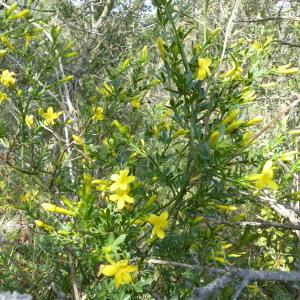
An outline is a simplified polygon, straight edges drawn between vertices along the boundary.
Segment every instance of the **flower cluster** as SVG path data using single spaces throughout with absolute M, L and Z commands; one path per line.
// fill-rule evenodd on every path
M 110 179 L 114 182 L 110 187 L 110 191 L 115 193 L 114 194 L 110 195 L 109 199 L 114 202 L 117 202 L 117 206 L 119 210 L 123 209 L 125 205 L 125 203 L 130 203 L 131 205 L 134 201 L 134 197 L 129 196 L 130 190 L 130 183 L 131 183 L 135 180 L 135 176 L 129 176 L 129 171 L 130 170 L 126 169 L 120 171 L 119 174 L 113 174 Z

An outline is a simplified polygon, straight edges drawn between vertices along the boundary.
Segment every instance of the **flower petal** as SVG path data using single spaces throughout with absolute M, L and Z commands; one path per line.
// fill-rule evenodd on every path
M 114 201 L 114 202 L 119 200 L 120 197 L 116 194 L 111 195 L 109 196 L 109 200 Z
M 121 210 L 124 208 L 125 202 L 123 199 L 119 199 L 117 205 L 118 209 Z
M 168 211 L 165 211 L 161 213 L 160 218 L 163 220 L 167 220 L 169 216 Z
M 119 188 L 119 184 L 117 183 L 113 183 L 110 187 L 110 191 L 114 192 L 115 191 Z
M 274 190 L 278 190 L 278 186 L 277 183 L 276 183 L 272 180 L 268 180 L 268 182 L 267 183 L 270 188 Z
M 113 276 L 117 273 L 118 269 L 118 265 L 116 264 L 112 264 L 114 265 L 104 265 L 101 271 L 102 274 L 109 277 L 112 276 Z
M 130 195 L 125 195 L 123 198 L 125 202 L 129 203 L 133 203 L 134 202 L 134 198 L 129 196 Z
M 156 233 L 159 238 L 162 239 L 165 237 L 165 233 L 161 228 L 157 227 L 158 228 L 155 228 Z
M 269 173 L 270 170 L 272 170 L 272 161 L 270 160 L 268 160 L 265 164 L 263 168 L 262 174 L 263 173 Z

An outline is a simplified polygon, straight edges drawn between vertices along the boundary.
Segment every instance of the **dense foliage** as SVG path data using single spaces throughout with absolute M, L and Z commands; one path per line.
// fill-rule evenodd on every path
M 1 117 L 0 121 L 2 226 L 0 260 L 0 283 L 3 289 L 31 293 L 38 299 L 56 299 L 60 296 L 78 299 L 188 299 L 197 288 L 205 286 L 220 275 L 238 268 L 266 271 L 296 271 L 299 263 L 299 230 L 299 182 L 298 137 L 296 109 L 299 101 L 297 76 L 298 70 L 293 54 L 279 58 L 274 54 L 281 40 L 269 29 L 256 36 L 256 27 L 250 28 L 247 36 L 228 40 L 232 19 L 224 28 L 211 24 L 207 26 L 197 22 L 196 12 L 189 1 L 154 0 L 152 9 L 134 0 L 132 11 L 124 16 L 121 11 L 131 5 L 121 0 L 111 12 L 113 20 L 124 19 L 115 24 L 101 23 L 100 28 L 107 26 L 102 38 L 96 39 L 87 29 L 91 14 L 81 15 L 88 8 L 63 1 L 57 9 L 57 19 L 45 15 L 38 10 L 54 9 L 43 4 L 21 7 L 17 4 L 5 4 L 0 13 L 0 87 Z M 292 299 L 299 289 L 293 282 L 247 279 L 241 296 L 245 299 Z M 237 292 L 243 277 L 232 273 L 232 279 L 225 289 L 216 290 L 219 299 L 230 299 Z M 270 106 L 265 99 L 271 100 L 276 94 L 285 96 L 290 101 Z M 146 27 L 139 33 L 134 33 L 134 26 L 127 28 L 135 34 L 123 32 L 126 22 Z M 207 2 L 204 10 L 207 20 L 217 11 Z M 72 22 L 75 15 L 84 29 L 82 33 Z M 298 20 L 293 23 L 292 34 L 299 34 Z M 92 18 L 101 18 L 101 11 L 109 7 L 104 5 Z

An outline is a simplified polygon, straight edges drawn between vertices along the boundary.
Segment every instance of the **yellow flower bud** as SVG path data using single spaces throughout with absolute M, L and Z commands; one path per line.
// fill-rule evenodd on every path
M 174 137 L 183 136 L 188 134 L 189 132 L 190 131 L 182 128 L 180 129 L 178 129 L 175 133 Z
M 245 125 L 245 126 L 249 127 L 247 126 L 252 126 L 257 124 L 263 121 L 263 117 L 261 116 L 257 116 L 253 118 L 246 122 Z
M 220 132 L 219 131 L 215 131 L 211 134 L 210 139 L 211 145 L 214 146 L 217 142 L 220 136 Z
M 264 83 L 260 85 L 260 87 L 265 88 L 271 88 L 275 86 L 276 86 L 276 82 L 267 82 L 269 83 Z
M 143 62 L 147 60 L 148 56 L 148 50 L 147 45 L 145 45 L 142 50 L 140 56 L 140 60 Z
M 72 75 L 68 75 L 70 76 L 67 76 L 63 78 L 57 82 L 59 84 L 67 82 L 73 80 L 74 76 Z
M 84 145 L 85 142 L 83 138 L 79 136 L 73 134 L 72 137 L 75 143 L 75 144 L 80 145 L 82 145 L 80 146 Z
M 152 179 L 152 182 L 155 182 L 159 179 L 157 178 L 159 177 L 156 176 L 152 177 L 151 181 Z
M 240 110 L 238 109 L 231 111 L 228 115 L 224 120 L 222 120 L 221 124 L 224 125 L 226 125 L 230 123 L 237 118 L 237 117 L 240 113 Z
M 283 153 L 283 154 L 279 156 L 279 159 L 284 162 L 288 162 L 293 160 L 295 159 L 295 155 L 299 153 L 296 151 L 288 151 L 290 152 Z
M 0 42 L 10 49 L 13 50 L 15 50 L 14 46 L 11 44 L 9 40 L 6 36 L 2 35 L 1 37 L 0 35 Z
M 278 74 L 280 74 L 291 75 L 296 73 L 300 70 L 299 69 L 294 67 L 295 68 L 290 68 L 291 66 L 291 64 L 288 64 L 280 66 L 274 71 Z
M 225 132 L 227 133 L 231 133 L 240 127 L 244 122 L 245 121 L 239 120 L 235 121 L 234 120 L 231 124 L 226 127 Z
M 164 40 L 160 37 L 158 37 L 156 41 L 157 43 L 158 48 L 159 48 L 160 56 L 163 60 L 165 57 L 165 53 L 164 44 Z
M 52 212 L 61 214 L 70 216 L 74 216 L 75 214 L 75 213 L 71 211 L 57 206 L 49 203 L 42 203 L 41 205 L 44 210 L 48 212 Z
M 70 58 L 78 56 L 79 53 L 75 51 L 70 52 L 68 53 L 63 55 L 64 58 Z
M 153 194 L 155 195 L 152 195 L 146 203 L 145 206 L 147 208 L 151 207 L 153 204 L 157 199 L 158 198 L 157 195 Z
M 57 232 L 58 234 L 66 236 L 70 234 L 70 232 L 68 231 L 62 230 L 58 230 Z
M 0 50 L 0 58 L 4 57 L 6 55 L 7 51 L 8 50 Z
M 53 227 L 39 220 L 35 220 L 35 222 L 36 226 L 40 227 L 48 231 L 53 231 Z
M 29 9 L 25 9 L 20 12 L 10 17 L 10 19 L 15 20 L 25 17 L 29 16 L 30 12 L 30 10 Z
M 18 8 L 18 3 L 16 2 L 12 4 L 5 12 L 5 16 L 8 17 Z
M 197 217 L 192 220 L 192 224 L 196 224 L 201 222 L 205 219 L 204 218 L 203 216 L 199 216 Z
M 249 143 L 253 136 L 253 133 L 249 131 L 248 131 L 243 135 L 241 144 L 244 146 L 245 146 Z

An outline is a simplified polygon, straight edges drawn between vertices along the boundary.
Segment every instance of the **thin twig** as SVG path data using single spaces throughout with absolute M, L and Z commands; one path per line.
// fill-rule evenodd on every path
M 222 52 L 221 54 L 218 73 L 221 67 L 225 54 L 229 38 L 230 35 L 232 30 L 232 25 L 236 16 L 241 0 L 236 0 L 230 17 L 227 24 L 226 28 L 225 35 Z M 217 78 L 217 75 L 216 76 Z
M 271 21 L 284 20 L 296 21 L 300 21 L 300 18 L 298 17 L 276 16 L 278 17 L 270 17 L 257 19 L 239 20 L 234 21 L 232 22 L 239 23 L 255 23 Z
M 274 119 L 273 119 L 263 128 L 256 134 L 255 134 L 249 142 L 244 146 L 246 147 L 250 145 L 252 143 L 266 131 L 276 125 L 277 121 L 282 117 L 290 110 L 300 102 L 299 96 L 298 95 L 298 99 L 294 101 L 286 108 L 282 111 L 281 111 L 276 115 Z
M 300 223 L 299 225 L 295 224 L 283 224 L 275 222 L 259 221 L 261 222 L 253 221 L 246 221 L 234 222 L 222 220 L 219 220 L 211 218 L 206 218 L 205 216 L 204 221 L 205 221 L 217 224 L 223 224 L 233 226 L 244 226 L 263 227 L 271 227 L 283 229 L 300 230 Z
M 71 275 L 72 285 L 73 289 L 74 297 L 75 300 L 79 300 L 81 299 L 80 294 L 77 283 L 76 278 L 76 274 L 75 270 L 74 261 L 72 254 L 69 254 L 69 260 L 71 271 Z
M 238 300 L 241 293 L 244 288 L 251 282 L 251 278 L 247 277 L 245 277 L 241 283 L 237 288 L 235 293 L 232 298 L 232 300 Z

